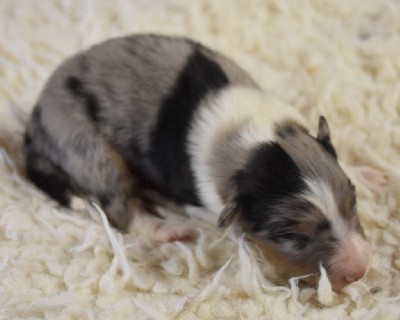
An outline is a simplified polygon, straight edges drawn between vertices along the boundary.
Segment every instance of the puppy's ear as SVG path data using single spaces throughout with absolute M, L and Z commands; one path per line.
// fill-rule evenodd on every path
M 242 210 L 239 206 L 235 201 L 231 201 L 227 203 L 222 211 L 219 216 L 218 223 L 218 227 L 224 228 L 227 227 L 233 223 L 239 216 L 240 215 Z
M 335 150 L 331 142 L 329 126 L 324 116 L 320 116 L 319 120 L 319 124 L 317 138 L 318 141 L 325 149 L 327 151 L 335 158 L 337 158 L 337 155 Z

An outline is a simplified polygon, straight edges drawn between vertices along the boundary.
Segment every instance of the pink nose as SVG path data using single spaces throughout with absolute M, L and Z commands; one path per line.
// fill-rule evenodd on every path
M 342 247 L 334 259 L 333 263 L 335 272 L 331 279 L 332 284 L 335 288 L 340 289 L 348 285 L 361 279 L 364 275 L 366 273 L 371 253 L 369 245 L 359 236 L 354 236 L 343 243 Z
M 366 272 L 367 268 L 367 264 L 365 263 L 359 264 L 358 261 L 355 263 L 351 263 L 350 261 L 350 268 L 344 268 L 334 275 L 331 280 L 332 284 L 335 289 L 340 289 L 350 284 L 359 280 L 363 277 Z
M 366 271 L 366 265 L 365 268 L 361 268 L 355 272 L 350 273 L 350 272 L 345 276 L 340 279 L 340 282 L 344 284 L 345 286 L 357 281 L 361 279 L 364 275 Z

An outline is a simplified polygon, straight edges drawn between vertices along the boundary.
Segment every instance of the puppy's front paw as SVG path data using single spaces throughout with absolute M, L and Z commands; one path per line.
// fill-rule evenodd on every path
M 157 227 L 152 237 L 155 240 L 161 242 L 185 241 L 191 241 L 195 240 L 196 236 L 196 230 L 193 228 L 187 225 L 179 223 L 167 222 L 163 222 Z
M 70 204 L 70 208 L 73 210 L 78 211 L 84 211 L 86 208 L 86 201 L 81 198 L 77 196 L 72 196 Z

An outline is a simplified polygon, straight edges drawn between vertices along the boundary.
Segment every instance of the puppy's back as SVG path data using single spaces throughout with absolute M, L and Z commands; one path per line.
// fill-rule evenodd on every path
M 256 86 L 248 74 L 230 60 L 189 39 L 149 35 L 137 35 L 107 41 L 78 54 L 64 62 L 51 76 L 39 98 L 35 111 L 41 118 L 33 116 L 26 132 L 30 142 L 27 146 L 28 154 L 34 154 L 54 165 L 68 176 L 75 176 L 74 180 L 78 179 L 81 171 L 91 172 L 82 165 L 87 160 L 104 165 L 105 160 L 100 161 L 106 152 L 118 155 L 117 163 L 123 162 L 134 176 L 177 201 L 199 204 L 187 150 L 187 137 L 196 109 L 206 97 L 231 84 Z M 99 181 L 94 182 L 87 178 L 83 183 L 95 186 Z M 34 163 L 33 157 L 27 157 L 27 162 Z M 72 181 L 73 186 L 82 182 Z

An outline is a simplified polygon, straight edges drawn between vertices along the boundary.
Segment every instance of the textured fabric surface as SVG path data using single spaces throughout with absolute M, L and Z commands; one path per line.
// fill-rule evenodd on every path
M 303 1 L 261 0 L 130 1 L 126 0 L 104 1 L 29 1 L 1 0 L 0 9 L 0 319 L 331 319 L 400 319 L 400 154 L 400 2 L 395 0 L 307 0 Z M 227 55 L 248 70 L 261 87 L 300 109 L 315 130 L 320 113 L 328 119 L 341 162 L 356 184 L 360 219 L 374 251 L 369 271 L 363 279 L 337 294 L 330 291 L 328 282 L 322 280 L 318 289 L 304 286 L 295 277 L 286 282 L 253 244 L 204 222 L 193 221 L 200 233 L 196 243 L 178 243 L 155 244 L 147 239 L 130 235 L 122 236 L 106 227 L 95 211 L 72 212 L 59 207 L 24 179 L 21 147 L 23 124 L 43 85 L 53 69 L 65 58 L 75 52 L 107 38 L 138 32 L 149 32 L 189 36 Z

